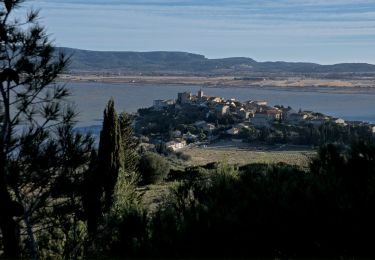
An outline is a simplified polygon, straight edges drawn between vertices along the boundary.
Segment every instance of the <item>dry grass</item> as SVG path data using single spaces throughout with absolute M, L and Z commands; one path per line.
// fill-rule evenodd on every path
M 282 151 L 276 150 L 278 147 L 251 147 L 243 143 L 221 142 L 206 148 L 194 147 L 185 149 L 183 153 L 188 155 L 192 158 L 186 162 L 175 158 L 168 158 L 172 168 L 182 170 L 187 166 L 195 166 L 204 165 L 211 162 L 224 162 L 230 164 L 234 164 L 243 165 L 253 163 L 264 163 L 268 164 L 282 162 L 304 168 L 308 167 L 309 159 L 317 153 L 313 150 L 300 147 L 283 147 Z M 157 184 L 149 185 L 138 190 L 142 196 L 143 205 L 151 212 L 155 212 L 158 206 L 169 193 L 172 186 L 175 185 L 175 182 L 164 182 Z M 259 150 L 261 149 L 269 149 L 267 150 Z
M 276 151 L 264 151 L 248 150 L 232 148 L 215 149 L 207 148 L 191 148 L 183 152 L 192 158 L 185 163 L 188 165 L 204 165 L 211 162 L 225 162 L 229 164 L 237 164 L 241 165 L 253 163 L 264 163 L 268 164 L 281 162 L 289 164 L 303 167 L 307 167 L 310 159 L 316 152 L 311 150 L 300 151 L 302 150 Z
M 142 188 L 138 188 L 138 191 L 141 196 L 142 200 L 142 204 L 147 208 L 149 213 L 155 212 L 160 204 L 161 204 L 164 198 L 169 194 L 170 190 L 170 188 L 175 184 L 172 182 L 162 182 L 162 183 L 150 185 L 146 186 Z

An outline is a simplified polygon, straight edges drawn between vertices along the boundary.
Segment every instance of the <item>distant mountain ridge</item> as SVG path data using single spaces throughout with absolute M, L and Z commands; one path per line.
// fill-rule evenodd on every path
M 314 63 L 302 62 L 258 62 L 250 58 L 239 57 L 216 59 L 209 59 L 202 55 L 185 52 L 171 52 L 163 51 L 141 52 L 119 51 L 94 51 L 66 48 L 57 48 L 57 50 L 65 53 L 71 57 L 71 61 L 70 72 L 77 73 L 86 72 L 130 73 L 161 74 L 196 74 L 200 75 L 211 74 L 221 75 L 230 74 L 245 74 L 249 72 L 266 73 L 371 73 L 375 73 L 375 65 L 364 63 L 345 63 L 330 65 L 322 65 Z

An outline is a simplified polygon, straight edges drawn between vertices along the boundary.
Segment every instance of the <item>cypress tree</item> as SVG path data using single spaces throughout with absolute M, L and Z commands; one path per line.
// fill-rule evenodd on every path
M 121 130 L 121 135 L 124 154 L 123 162 L 124 164 L 124 170 L 126 175 L 128 176 L 137 172 L 138 168 L 138 156 L 136 151 L 137 145 L 137 143 L 134 138 L 134 134 L 133 129 L 131 125 L 132 121 L 130 117 L 127 113 L 124 112 L 120 114 L 119 119 L 120 126 Z
M 85 172 L 83 186 L 83 195 L 82 202 L 86 220 L 87 220 L 87 224 L 88 230 L 90 234 L 94 234 L 97 230 L 99 220 L 102 214 L 102 206 L 101 199 L 103 194 L 103 190 L 101 177 L 98 173 L 98 158 L 97 151 L 93 150 L 91 153 L 90 164 L 88 170 Z
M 120 169 L 123 168 L 123 148 L 121 139 L 121 135 L 120 126 L 117 114 L 115 110 L 114 104 L 114 100 L 112 98 L 108 103 L 106 108 L 104 112 L 103 127 L 100 136 L 99 148 L 98 153 L 98 173 L 101 177 L 102 185 L 104 193 L 104 210 L 107 211 L 111 207 L 113 200 L 113 194 L 114 190 L 117 180 Z

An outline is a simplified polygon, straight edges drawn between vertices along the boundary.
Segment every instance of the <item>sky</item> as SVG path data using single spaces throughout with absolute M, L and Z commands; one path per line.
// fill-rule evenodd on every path
M 41 19 L 40 23 L 46 26 L 57 46 L 94 50 L 137 51 L 184 51 L 202 54 L 209 58 L 236 57 L 250 57 L 258 61 L 304 61 L 331 64 L 345 62 L 365 62 L 375 64 L 375 0 L 63 0 L 32 0 L 26 2 L 27 8 L 32 7 L 40 10 Z

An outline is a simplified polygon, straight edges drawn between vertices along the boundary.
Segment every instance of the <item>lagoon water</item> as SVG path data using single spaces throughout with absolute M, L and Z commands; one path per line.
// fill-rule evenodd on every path
M 176 98 L 178 92 L 189 91 L 196 93 L 201 89 L 208 95 L 213 96 L 221 96 L 225 98 L 235 98 L 241 101 L 266 99 L 270 105 L 279 105 L 290 106 L 295 109 L 310 110 L 345 119 L 346 120 L 366 121 L 371 123 L 375 123 L 375 90 L 362 90 L 356 94 L 348 93 L 338 93 L 326 88 L 313 89 L 279 88 L 271 87 L 267 88 L 261 87 L 203 87 L 195 85 L 188 86 L 184 85 L 150 85 L 128 84 L 90 83 L 69 83 L 68 86 L 73 95 L 71 99 L 75 104 L 80 113 L 78 118 L 79 122 L 78 126 L 83 127 L 96 125 L 100 125 L 102 120 L 103 110 L 108 100 L 112 97 L 114 97 L 117 111 L 136 112 L 139 108 L 152 106 L 153 100 L 158 99 L 167 99 Z

